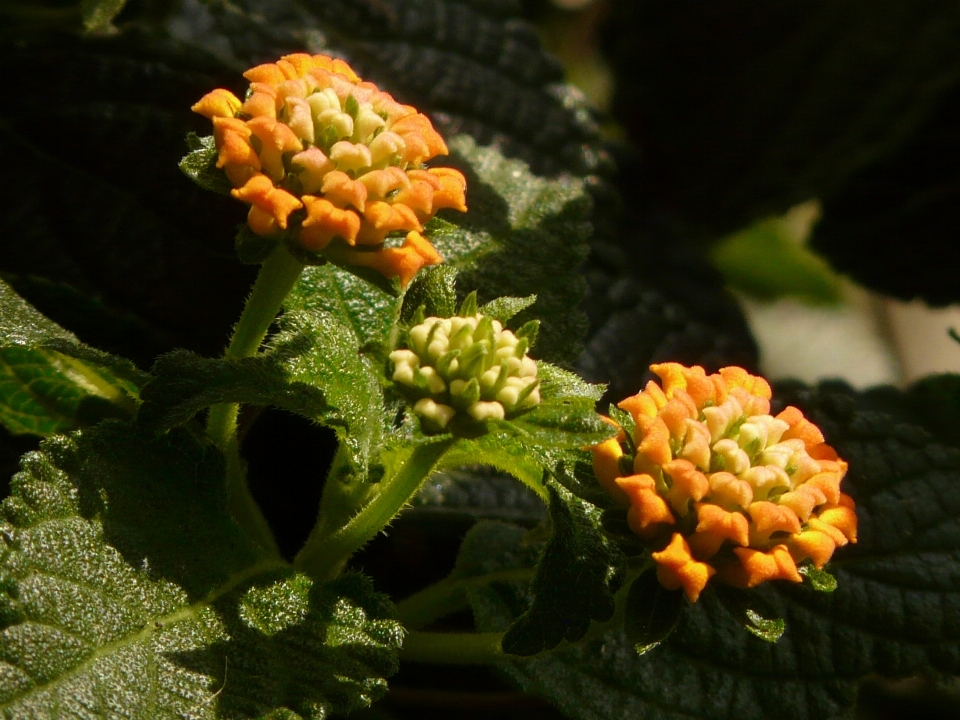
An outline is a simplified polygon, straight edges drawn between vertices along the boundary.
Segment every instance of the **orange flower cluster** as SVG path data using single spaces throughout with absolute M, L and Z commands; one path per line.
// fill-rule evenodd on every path
M 636 426 L 632 443 L 625 433 L 592 448 L 594 471 L 601 485 L 626 508 L 630 530 L 662 550 L 652 553 L 661 585 L 669 589 L 683 588 L 690 601 L 696 601 L 711 577 L 743 589 L 776 579 L 801 582 L 797 563 L 808 560 L 821 569 L 839 546 L 856 541 L 857 520 L 852 499 L 839 490 L 847 465 L 825 441 L 821 431 L 792 406 L 774 417 L 769 414 L 771 391 L 766 381 L 737 367 L 724 368 L 717 374 L 707 375 L 702 368 L 666 363 L 650 367 L 662 379 L 663 388 L 651 381 L 641 393 L 623 400 L 618 406 L 631 414 Z
M 398 102 L 371 83 L 362 81 L 345 62 L 322 55 L 293 54 L 244 72 L 251 85 L 244 102 L 225 89 L 217 89 L 204 96 L 192 109 L 213 121 L 218 163 L 234 186 L 233 196 L 251 205 L 247 221 L 254 234 L 272 236 L 287 232 L 309 251 L 321 251 L 342 262 L 370 267 L 406 285 L 421 267 L 442 262 L 435 248 L 421 234 L 424 224 L 442 207 L 465 211 L 465 180 L 461 172 L 448 168 L 424 168 L 423 163 L 449 150 L 426 116 Z M 402 248 L 382 247 L 387 234 L 399 231 L 408 232 Z

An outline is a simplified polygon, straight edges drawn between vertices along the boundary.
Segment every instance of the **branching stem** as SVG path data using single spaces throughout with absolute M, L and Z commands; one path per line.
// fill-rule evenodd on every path
M 333 528 L 321 518 L 295 560 L 296 568 L 319 580 L 329 580 L 338 576 L 351 556 L 389 524 L 420 487 L 440 458 L 453 443 L 452 438 L 416 446 L 409 458 L 397 473 L 384 479 L 379 485 L 377 494 L 342 526 Z
M 288 294 L 305 266 L 280 247 L 264 262 L 224 356 L 228 359 L 239 359 L 255 355 Z M 248 489 L 237 437 L 237 420 L 239 405 L 235 403 L 225 403 L 213 406 L 210 410 L 207 423 L 207 436 L 224 453 L 226 460 L 226 487 L 229 509 L 237 521 L 261 546 L 278 554 L 276 542 L 260 510 Z

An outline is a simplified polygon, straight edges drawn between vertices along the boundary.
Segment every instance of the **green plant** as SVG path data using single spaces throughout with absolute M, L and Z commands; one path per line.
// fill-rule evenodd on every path
M 361 710 L 382 699 L 399 664 L 488 665 L 572 718 L 834 717 L 851 712 L 863 678 L 960 674 L 960 481 L 960 452 L 950 431 L 952 384 L 861 395 L 843 388 L 775 387 L 731 363 L 717 374 L 671 362 L 651 364 L 660 380 L 599 405 L 606 389 L 574 373 L 590 320 L 584 312 L 582 262 L 615 211 L 603 193 L 614 193 L 582 107 L 545 87 L 553 72 L 528 39 L 490 14 L 454 2 L 448 6 L 517 54 L 516 66 L 492 73 L 464 49 L 427 48 L 469 65 L 480 87 L 544 111 L 531 133 L 494 117 L 507 129 L 497 145 L 451 132 L 360 80 L 343 60 L 278 50 L 291 42 L 359 59 L 402 89 L 432 81 L 428 52 L 412 65 L 384 60 L 395 18 L 372 2 L 359 20 L 328 3 L 290 3 L 297 24 L 257 4 L 209 4 L 234 56 L 217 59 L 170 40 L 156 22 L 170 10 L 146 4 L 120 29 L 111 26 L 124 3 L 103 2 L 15 14 L 22 37 L 0 59 L 29 79 L 54 51 L 59 25 L 81 16 L 91 38 L 69 40 L 85 81 L 68 115 L 131 123 L 124 131 L 106 124 L 109 142 L 143 148 L 114 167 L 116 181 L 91 180 L 71 139 L 27 130 L 20 116 L 4 115 L 0 131 L 32 179 L 54 171 L 84 248 L 107 247 L 103 261 L 67 263 L 43 230 L 43 210 L 10 224 L 26 233 L 0 283 L 0 413 L 11 455 L 20 456 L 22 435 L 46 438 L 22 458 L 0 511 L 0 705 L 5 717 L 99 717 L 322 718 Z M 483 467 L 510 478 L 545 513 L 471 522 L 448 575 L 401 597 L 390 597 L 357 559 L 437 477 L 459 473 L 466 485 L 484 486 Z M 278 408 L 336 435 L 325 476 L 303 480 L 321 490 L 316 517 L 294 553 L 283 543 L 282 526 L 254 495 L 245 447 L 259 408 Z M 189 268 L 185 301 L 168 294 L 162 310 L 109 274 L 111 261 L 121 268 Z M 139 132 L 158 140 L 191 130 L 180 169 L 198 188 L 172 173 L 154 182 L 149 168 L 175 169 L 176 157 L 155 163 Z M 237 80 L 243 41 L 284 60 L 254 66 L 246 96 Z M 269 449 L 273 469 L 294 452 L 323 454 L 293 434 Z M 37 309 L 76 308 L 79 338 Z M 207 333 L 233 323 L 227 350 L 215 357 Z M 304 19 L 331 32 L 331 49 L 300 28 Z M 443 624 L 465 609 L 472 613 L 473 628 Z M 233 231 L 239 264 L 219 246 Z M 31 237 L 45 257 L 30 265 Z M 511 71 L 530 74 L 512 86 Z

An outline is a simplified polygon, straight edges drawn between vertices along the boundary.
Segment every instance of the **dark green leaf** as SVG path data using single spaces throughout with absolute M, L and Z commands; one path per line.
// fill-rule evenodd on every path
M 360 355 L 357 340 L 351 331 L 325 312 L 301 312 L 284 315 L 281 332 L 272 340 L 266 351 L 253 357 L 241 359 L 205 359 L 185 351 L 174 352 L 160 358 L 154 368 L 155 379 L 145 387 L 142 396 L 144 403 L 138 416 L 141 423 L 155 430 L 167 429 L 184 423 L 205 407 L 224 402 L 239 402 L 280 407 L 335 429 L 341 442 L 349 449 L 354 466 L 363 469 L 371 452 L 379 446 L 385 422 L 382 394 L 376 376 Z
M 122 10 L 128 0 L 81 0 L 81 11 L 85 30 L 91 33 L 103 33 L 114 29 L 111 22 Z
M 198 137 L 195 133 L 189 133 L 187 141 L 191 151 L 181 159 L 179 166 L 182 172 L 202 188 L 224 195 L 229 195 L 233 187 L 223 171 L 216 166 L 218 155 L 213 136 Z
M 425 317 L 452 317 L 456 311 L 456 300 L 455 281 L 457 273 L 456 269 L 446 265 L 435 266 L 422 271 L 408 289 L 404 297 L 401 318 L 405 323 L 411 323 L 418 309 L 422 307 Z
M 83 346 L 74 336 L 39 313 L 0 280 L 0 421 L 14 434 L 29 433 L 47 435 L 95 423 L 106 417 L 130 417 L 135 411 L 139 387 L 146 377 L 129 362 Z
M 837 588 L 837 581 L 835 577 L 829 573 L 823 570 L 819 570 L 810 565 L 801 565 L 798 570 L 810 583 L 814 590 L 821 592 L 834 592 Z
M 575 642 L 581 639 L 589 629 L 591 620 L 603 622 L 612 618 L 615 607 L 613 594 L 622 582 L 623 558 L 613 545 L 606 540 L 599 528 L 599 511 L 576 498 L 563 488 L 551 484 L 548 488 L 552 534 L 540 557 L 530 589 L 533 599 L 530 607 L 507 631 L 502 642 L 503 651 L 515 655 L 530 656 L 555 647 L 563 640 Z
M 518 324 L 534 318 L 543 321 L 536 352 L 538 357 L 569 365 L 575 360 L 586 325 L 585 317 L 579 307 L 585 285 L 578 268 L 586 255 L 586 241 L 590 235 L 589 213 L 590 205 L 580 180 L 570 176 L 546 179 L 533 176 L 525 164 L 505 158 L 493 148 L 478 147 L 469 137 L 461 136 L 449 142 L 453 154 L 449 162 L 465 173 L 468 182 L 467 201 L 470 210 L 461 217 L 451 214 L 446 217 L 457 226 L 443 225 L 427 233 L 447 263 L 460 270 L 458 285 L 461 293 L 476 289 L 482 302 L 489 302 L 501 296 L 525 296 L 536 293 L 537 303 L 517 315 Z
M 784 621 L 765 599 L 762 590 L 742 590 L 718 584 L 713 589 L 720 601 L 732 616 L 749 632 L 767 642 L 774 643 L 778 641 L 783 634 L 785 627 Z
M 260 264 L 274 252 L 280 243 L 279 239 L 263 237 L 254 233 L 246 223 L 238 227 L 234 245 L 238 258 L 243 264 L 256 265 Z
M 673 631 L 686 604 L 683 590 L 667 590 L 659 583 L 655 568 L 649 568 L 633 581 L 627 594 L 625 610 L 624 631 L 627 637 L 633 644 L 638 654 L 644 654 L 661 644 Z
M 363 351 L 382 350 L 392 345 L 390 336 L 394 321 L 399 313 L 401 300 L 397 297 L 343 269 L 332 265 L 307 267 L 285 302 L 284 307 L 288 312 L 321 311 L 328 313 L 354 333 Z
M 372 592 L 370 581 L 353 574 L 324 586 L 296 573 L 243 535 L 228 514 L 222 494 L 224 463 L 217 451 L 199 445 L 178 431 L 162 438 L 150 438 L 127 424 L 108 422 L 74 436 L 47 440 L 39 453 L 28 455 L 0 512 L 3 538 L 0 661 L 6 681 L 0 689 L 0 708 L 8 717 L 56 717 L 72 706 L 93 717 L 119 712 L 131 717 L 298 717 L 318 720 L 367 705 L 386 691 L 385 677 L 395 672 L 401 633 L 388 601 Z
M 513 433 L 493 430 L 475 438 L 461 438 L 445 453 L 434 471 L 479 465 L 491 467 L 513 476 L 529 487 L 543 499 L 546 495 L 543 480 L 544 469 L 539 457 L 533 455 L 525 442 Z
M 536 295 L 531 295 L 522 298 L 512 297 L 503 297 L 497 298 L 484 305 L 478 310 L 483 314 L 499 321 L 505 324 L 519 313 L 532 305 L 536 302 Z

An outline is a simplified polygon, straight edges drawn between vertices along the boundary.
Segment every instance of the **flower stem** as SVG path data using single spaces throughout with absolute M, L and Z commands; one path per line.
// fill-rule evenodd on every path
M 406 462 L 396 474 L 383 480 L 377 487 L 378 493 L 345 523 L 339 526 L 326 522 L 322 516 L 293 563 L 296 568 L 319 580 L 330 580 L 338 576 L 352 555 L 388 525 L 419 488 L 437 462 L 453 443 L 452 438 L 417 446 Z
M 305 266 L 281 247 L 263 262 L 260 272 L 234 331 L 231 341 L 224 354 L 225 359 L 239 359 L 255 355 L 289 292 Z M 226 460 L 226 489 L 229 509 L 239 524 L 264 548 L 276 554 L 278 550 L 272 532 L 247 487 L 243 463 L 239 453 L 239 444 L 237 438 L 237 419 L 239 408 L 238 403 L 223 403 L 211 407 L 207 422 L 207 436 L 224 453 Z
M 447 633 L 414 631 L 408 633 L 404 639 L 400 655 L 402 660 L 425 663 L 469 665 L 498 663 L 506 658 L 500 647 L 503 633 Z

